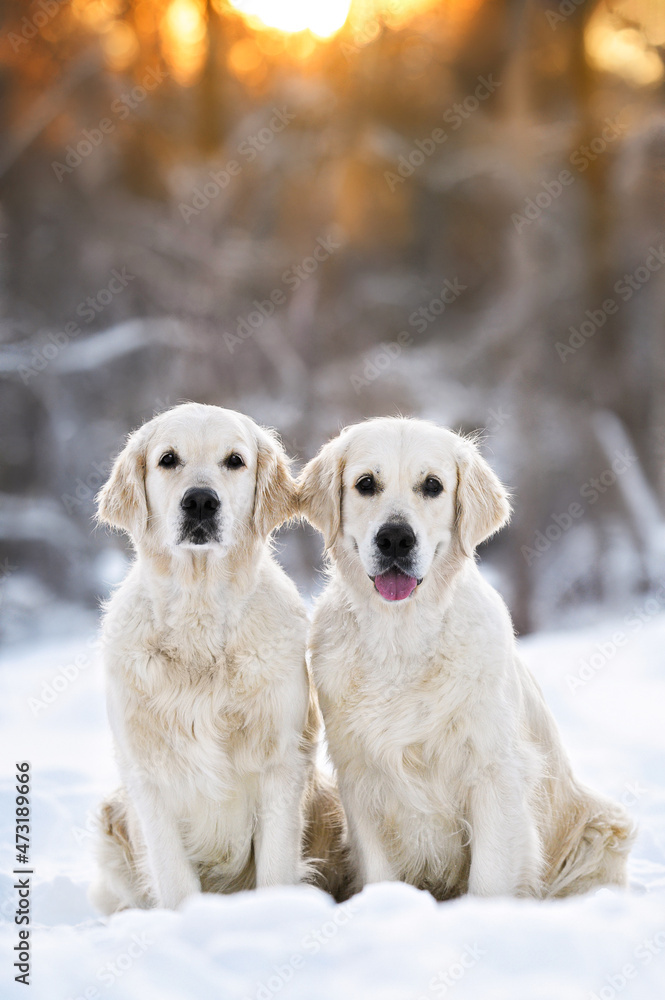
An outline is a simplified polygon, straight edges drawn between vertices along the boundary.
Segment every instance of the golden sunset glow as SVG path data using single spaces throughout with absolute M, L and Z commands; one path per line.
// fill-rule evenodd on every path
M 94 30 L 103 30 L 113 18 L 116 12 L 116 4 L 110 0 L 72 0 L 72 9 L 77 18 L 84 24 Z
M 192 82 L 197 78 L 202 67 L 207 49 L 207 28 L 204 4 L 198 0 L 171 0 L 161 21 L 160 32 L 165 56 L 177 81 L 186 85 Z
M 622 18 L 627 24 L 638 25 L 651 46 L 657 46 L 665 44 L 665 19 L 662 4 L 655 0 L 616 0 L 610 5 L 613 14 Z
M 257 28 L 265 27 L 278 29 L 284 32 L 295 33 L 307 30 L 319 38 L 327 38 L 336 33 L 344 24 L 348 16 L 352 0 L 328 0 L 318 6 L 310 0 L 281 0 L 277 3 L 272 0 L 231 0 L 231 6 L 241 13 L 252 27 Z
M 102 44 L 107 64 L 111 70 L 118 72 L 126 70 L 137 56 L 140 49 L 140 44 L 136 34 L 132 27 L 122 20 L 114 20 L 103 29 L 102 36 Z
M 240 0 L 136 0 L 131 18 L 123 0 L 71 0 L 70 11 L 76 21 L 99 35 L 108 69 L 117 72 L 129 71 L 139 58 L 145 42 L 158 48 L 174 80 L 186 87 L 197 83 L 204 68 L 210 43 L 208 15 L 226 17 L 232 10 L 244 21 L 245 36 L 233 38 L 223 57 L 232 74 L 250 88 L 261 88 L 270 77 L 271 66 L 280 61 L 313 64 L 324 43 L 336 37 L 347 47 L 345 52 L 358 53 L 386 31 L 402 31 L 413 26 L 413 38 L 403 41 L 402 70 L 411 80 L 424 73 L 421 48 L 430 44 L 428 15 L 435 14 L 438 34 L 431 44 L 454 45 L 464 38 L 465 28 L 479 16 L 484 0 L 319 0 Z M 638 87 L 653 87 L 665 80 L 665 71 L 656 47 L 665 44 L 665 23 L 658 0 L 613 0 L 611 7 L 599 3 L 585 28 L 585 47 L 589 65 L 596 70 L 613 74 Z M 52 40 L 67 32 L 55 18 L 43 31 Z M 418 69 L 410 73 L 408 65 L 410 57 Z
M 632 84 L 639 86 L 653 86 L 659 84 L 664 78 L 663 63 L 655 50 L 650 44 L 646 33 L 624 25 L 617 21 L 611 12 L 601 7 L 597 9 L 586 28 L 585 43 L 589 61 L 594 68 L 620 76 Z

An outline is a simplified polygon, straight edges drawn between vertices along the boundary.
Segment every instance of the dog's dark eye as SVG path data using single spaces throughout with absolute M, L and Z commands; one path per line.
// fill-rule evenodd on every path
M 373 495 L 376 489 L 376 483 L 374 477 L 371 475 L 363 475 L 355 482 L 355 487 L 358 492 L 363 495 Z
M 165 468 L 171 468 L 175 467 L 178 463 L 178 458 L 175 452 L 171 450 L 169 450 L 161 457 L 158 463 L 160 467 Z
M 426 496 L 431 497 L 439 495 L 443 490 L 443 486 L 440 480 L 433 476 L 428 476 L 423 483 L 423 491 Z
M 232 469 L 237 469 L 246 465 L 243 459 L 238 453 L 233 453 L 226 459 L 225 464 L 227 468 Z

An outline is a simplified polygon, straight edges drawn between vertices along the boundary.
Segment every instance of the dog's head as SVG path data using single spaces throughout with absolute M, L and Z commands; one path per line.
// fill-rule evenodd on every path
M 299 481 L 300 510 L 324 535 L 327 550 L 342 572 L 359 577 L 385 601 L 401 601 L 415 596 L 419 587 L 438 565 L 450 564 L 452 557 L 472 557 L 475 547 L 505 524 L 510 512 L 506 491 L 472 442 L 450 431 L 424 421 L 385 417 L 350 427 L 322 448 L 318 455 L 305 467 Z
M 240 413 L 214 406 L 186 403 L 161 414 L 131 434 L 98 498 L 98 520 L 128 532 L 138 548 L 148 547 L 154 551 L 192 550 L 196 552 L 213 551 L 222 555 L 253 538 L 262 539 L 296 511 L 296 486 L 290 475 L 285 452 L 275 435 Z

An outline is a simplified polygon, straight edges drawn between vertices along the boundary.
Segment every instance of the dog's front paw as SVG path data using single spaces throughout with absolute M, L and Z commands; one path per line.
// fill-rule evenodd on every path
M 157 896 L 157 905 L 162 908 L 175 909 L 188 897 L 202 892 L 199 878 L 192 872 L 184 873 L 176 880 L 170 880 L 167 884 L 163 884 L 158 887 Z

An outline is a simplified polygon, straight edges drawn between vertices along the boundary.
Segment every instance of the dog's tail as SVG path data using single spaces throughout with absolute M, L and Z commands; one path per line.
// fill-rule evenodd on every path
M 569 829 L 567 837 L 560 843 L 559 849 L 551 867 L 546 893 L 547 897 L 561 897 L 584 892 L 601 885 L 625 887 L 627 881 L 626 872 L 627 859 L 636 835 L 636 827 L 623 807 L 619 804 L 594 792 L 584 791 L 581 800 L 583 804 Z
M 310 881 L 316 886 L 331 894 L 338 903 L 349 898 L 357 888 L 354 877 L 348 840 L 346 820 L 336 784 L 316 769 L 307 794 L 304 836 L 304 854 L 311 872 Z

